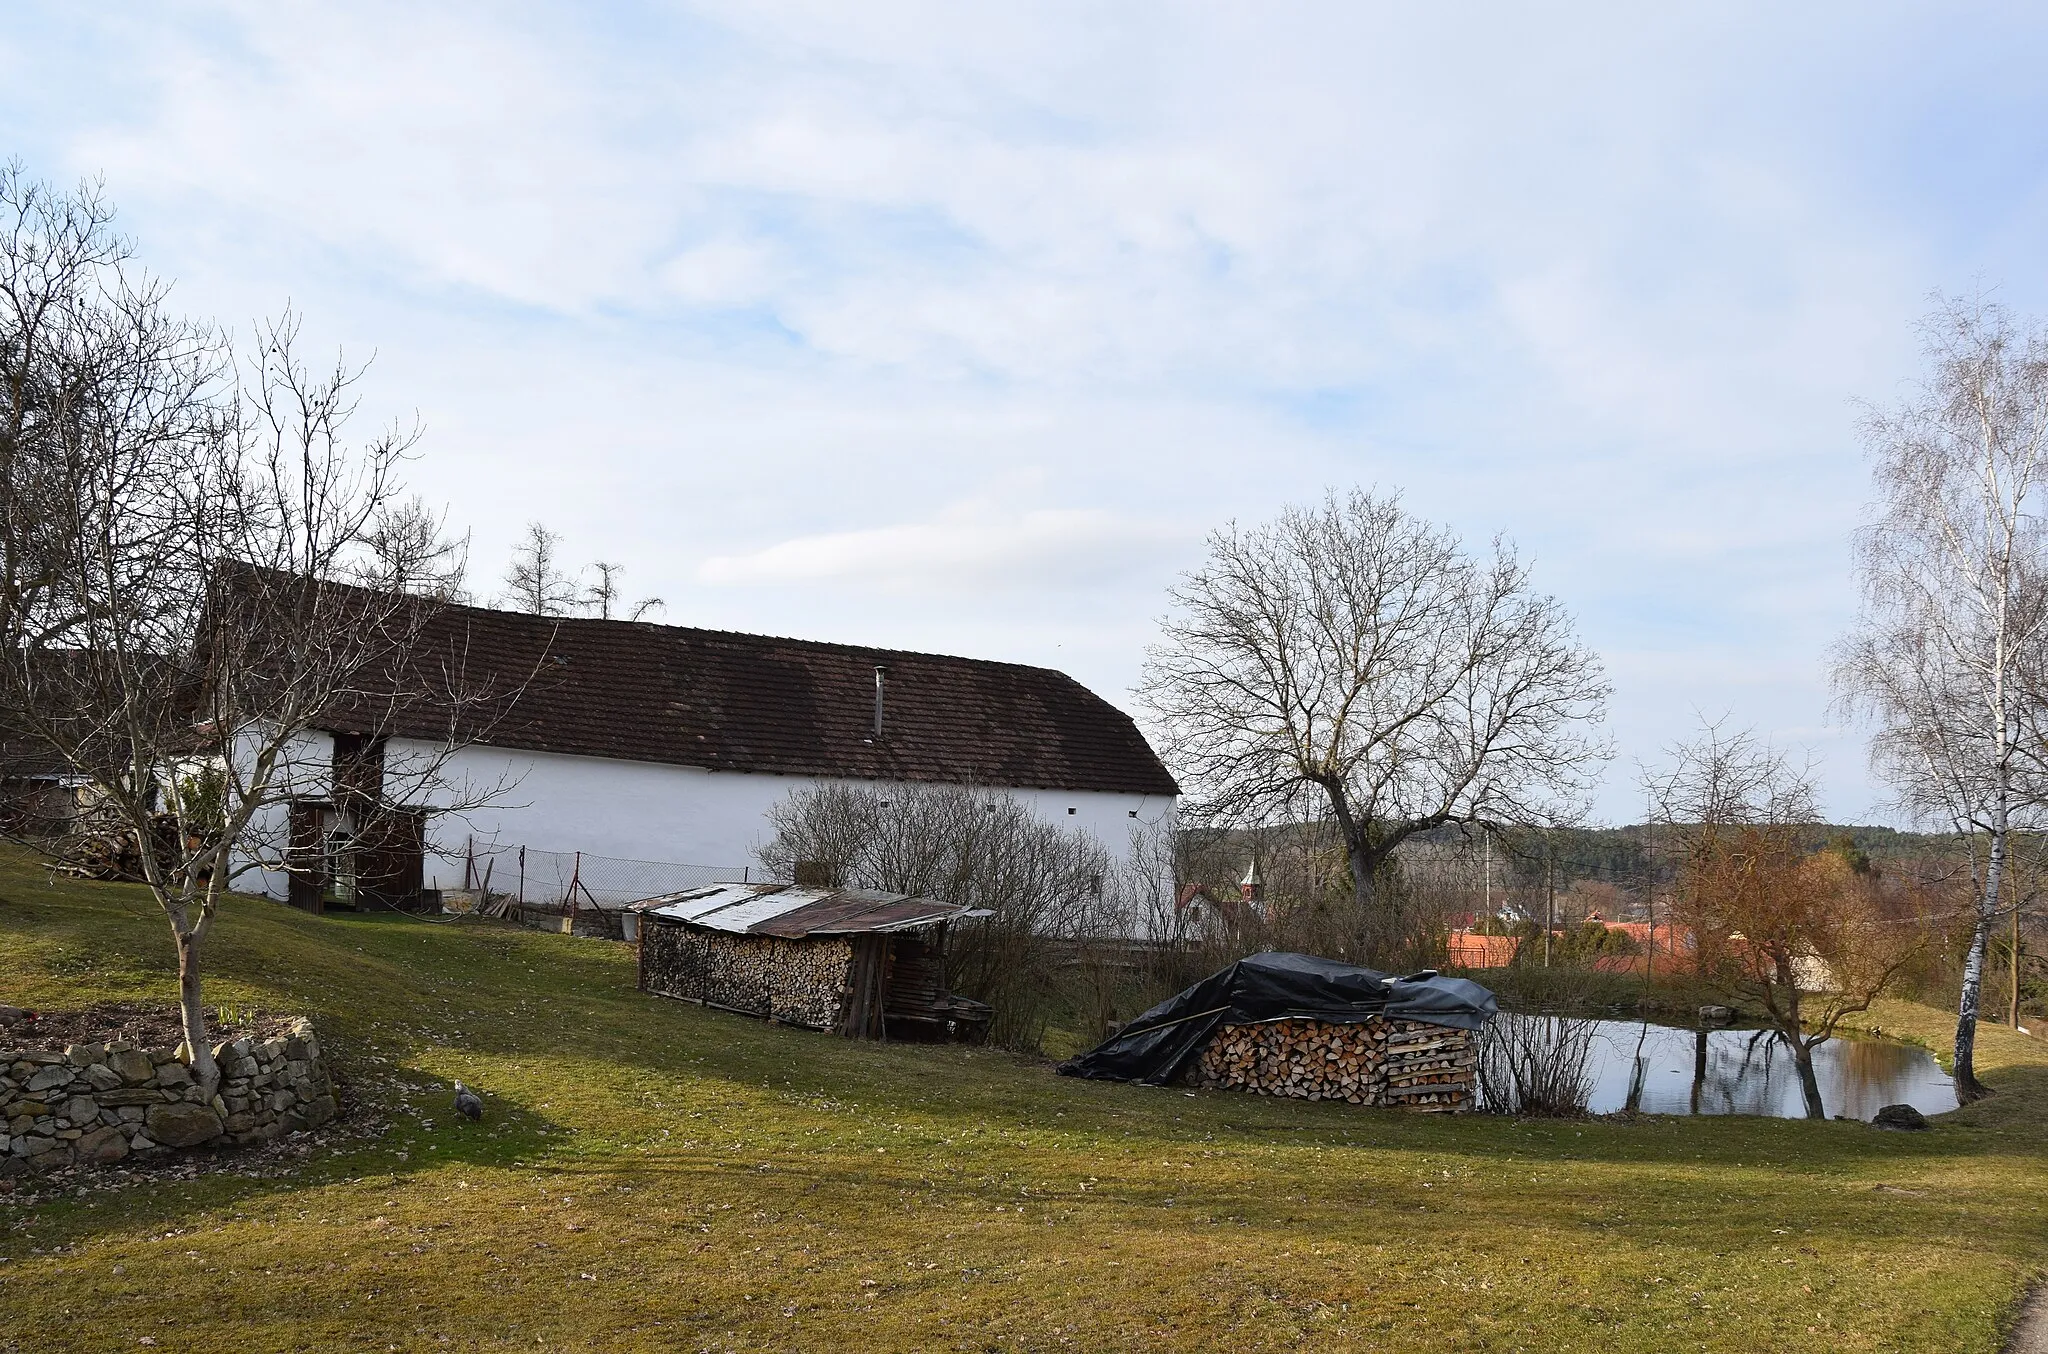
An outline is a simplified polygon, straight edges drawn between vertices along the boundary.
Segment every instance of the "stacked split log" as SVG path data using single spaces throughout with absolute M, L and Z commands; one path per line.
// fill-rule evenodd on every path
M 787 939 L 768 936 L 726 933 L 679 925 L 653 925 L 642 932 L 642 985 L 648 991 L 815 1029 L 828 1030 L 838 1028 L 851 958 L 851 944 L 842 938 Z
M 1221 1027 L 1204 1049 L 1193 1074 L 1197 1085 L 1311 1100 L 1338 1100 L 1359 1105 L 1393 1105 L 1442 1112 L 1471 1106 L 1476 1059 L 1469 1032 L 1411 1021 L 1389 1021 L 1375 1017 L 1345 1025 L 1298 1018 Z
M 1472 1034 L 1465 1030 L 1412 1021 L 1385 1021 L 1382 1103 L 1441 1112 L 1469 1108 L 1474 1104 L 1477 1052 Z
M 1356 1104 L 1377 1104 L 1382 1052 L 1383 1022 L 1376 1020 L 1352 1024 L 1335 1024 L 1304 1019 L 1288 1019 L 1248 1025 L 1223 1025 L 1204 1050 L 1196 1073 L 1198 1085 L 1310 1100 L 1336 1099 Z

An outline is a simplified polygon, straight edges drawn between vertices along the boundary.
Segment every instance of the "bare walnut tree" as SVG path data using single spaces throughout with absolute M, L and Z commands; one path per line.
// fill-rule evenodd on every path
M 1918 393 L 1894 410 L 1871 412 L 1865 428 L 1878 496 L 1856 542 L 1864 603 L 1858 626 L 1836 649 L 1836 681 L 1846 707 L 1875 725 L 1872 761 L 1911 815 L 1952 827 L 1970 847 L 1975 897 L 1954 1038 L 1954 1077 L 1965 1100 L 1986 1093 L 1974 1072 L 1974 1045 L 1989 937 L 1996 922 L 2014 906 L 2008 877 L 2015 839 L 2047 827 L 2041 717 L 2048 691 L 2040 683 L 2048 634 L 2048 538 L 2041 519 L 2048 479 L 2048 332 L 2020 330 L 2002 308 L 1979 301 L 1946 301 L 1924 325 L 1929 372 Z
M 1358 490 L 1249 529 L 1233 525 L 1210 536 L 1208 561 L 1174 586 L 1161 642 L 1151 650 L 1139 696 L 1190 792 L 1195 817 L 1250 826 L 1329 815 L 1341 840 L 1365 952 L 1390 955 L 1404 938 L 1396 899 L 1380 886 L 1396 849 L 1413 834 L 1445 824 L 1497 825 L 1563 819 L 1580 810 L 1607 749 L 1595 732 L 1609 690 L 1598 659 L 1579 639 L 1563 606 L 1534 588 L 1527 567 L 1504 539 L 1475 557 L 1451 532 L 1407 514 L 1397 497 Z

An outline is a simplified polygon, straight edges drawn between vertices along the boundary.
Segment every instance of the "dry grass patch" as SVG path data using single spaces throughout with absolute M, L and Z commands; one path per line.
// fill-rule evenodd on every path
M 860 1045 L 639 996 L 623 947 L 476 924 L 301 914 L 238 901 L 218 932 L 216 1001 L 313 1014 L 367 1113 L 392 1123 L 381 1139 L 314 1156 L 284 1181 L 218 1175 L 184 1186 L 89 1194 L 0 1217 L 0 1351 L 234 1349 L 1376 1349 L 1398 1344 L 1464 1350 L 1995 1350 L 1999 1321 L 2048 1248 L 2037 1183 L 2043 1178 L 2042 1046 L 2013 1036 L 1985 1039 L 1984 1064 L 2007 1094 L 1925 1135 L 1883 1135 L 1860 1125 L 1746 1120 L 1514 1123 L 1057 1080 L 1045 1065 L 989 1051 Z M 169 945 L 137 892 L 58 880 L 0 863 L 0 998 L 60 1006 L 169 993 Z M 456 1075 L 484 1090 L 490 1109 L 481 1127 L 453 1121 L 447 1086 Z M 1879 1019 L 1908 1033 L 1906 1009 Z

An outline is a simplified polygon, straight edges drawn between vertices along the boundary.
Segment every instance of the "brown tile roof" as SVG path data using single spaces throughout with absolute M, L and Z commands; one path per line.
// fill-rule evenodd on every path
M 1059 671 L 1008 663 L 627 621 L 539 616 L 450 605 L 429 621 L 433 644 L 473 684 L 482 679 L 506 694 L 526 684 L 480 741 L 517 748 L 734 771 L 911 781 L 970 782 L 987 786 L 1175 795 L 1178 786 L 1128 716 Z M 436 736 L 447 722 L 417 711 L 391 731 Z M 876 666 L 886 674 L 883 738 L 871 742 Z

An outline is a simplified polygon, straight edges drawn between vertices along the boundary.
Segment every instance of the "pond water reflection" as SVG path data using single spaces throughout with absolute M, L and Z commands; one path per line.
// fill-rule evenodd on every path
M 1669 1114 L 1743 1114 L 1802 1118 L 1807 1109 L 1791 1049 L 1774 1033 L 1756 1030 L 1699 1031 L 1637 1022 L 1596 1021 L 1587 1065 L 1593 1088 L 1589 1109 L 1600 1114 L 1633 1107 L 1641 1112 Z M 1888 1040 L 1836 1037 L 1817 1046 L 1812 1057 L 1825 1113 L 1868 1121 L 1884 1105 L 1903 1102 L 1931 1115 L 1957 1107 L 1954 1084 L 1925 1049 Z

